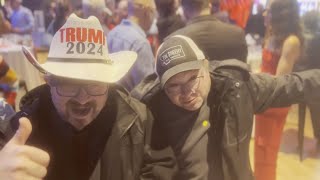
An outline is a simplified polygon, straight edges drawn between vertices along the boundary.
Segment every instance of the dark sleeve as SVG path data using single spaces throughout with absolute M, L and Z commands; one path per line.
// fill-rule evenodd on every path
M 309 43 L 307 50 L 306 48 L 307 64 L 309 64 L 309 66 L 308 68 L 312 69 L 316 68 L 320 68 L 320 63 L 319 59 L 320 55 L 320 51 L 319 51 L 318 47 L 320 47 L 320 34 L 317 34 L 312 40 L 311 38 L 310 45 Z M 305 61 L 304 63 L 306 63 Z
M 304 102 L 320 102 L 320 70 L 307 70 L 309 71 L 304 71 L 287 75 L 276 77 L 266 74 L 261 73 L 251 75 L 248 85 L 251 92 L 251 97 L 253 100 L 253 104 L 256 113 L 261 112 L 270 107 L 284 107 L 288 106 L 292 104 Z
M 222 29 L 219 30 L 223 32 L 224 32 L 219 39 L 223 41 L 219 44 L 221 45 L 218 44 L 216 48 L 217 53 L 222 53 L 222 54 L 218 56 L 214 54 L 211 54 L 211 60 L 213 60 L 212 57 L 217 56 L 218 60 L 232 59 L 236 59 L 246 63 L 247 61 L 248 50 L 247 45 L 245 38 L 245 32 L 240 28 L 233 25 L 225 24 L 224 22 L 223 26 L 224 25 Z
M 176 163 L 172 149 L 169 146 L 160 148 L 162 149 L 157 148 L 157 149 L 152 146 L 151 143 L 154 139 L 153 133 L 152 133 L 154 125 L 153 123 L 154 121 L 153 117 L 150 111 L 148 111 L 148 119 L 145 124 L 146 130 L 145 129 L 146 135 L 146 143 L 145 150 L 144 163 L 141 174 L 140 179 L 143 180 L 172 180 L 176 170 Z
M 239 44 L 239 49 L 237 49 L 235 53 L 236 53 L 236 57 L 238 57 L 237 59 L 243 62 L 247 63 L 247 59 L 248 51 L 247 44 L 245 38 L 245 34 L 243 30 L 242 29 L 239 33 L 239 40 L 238 38 Z

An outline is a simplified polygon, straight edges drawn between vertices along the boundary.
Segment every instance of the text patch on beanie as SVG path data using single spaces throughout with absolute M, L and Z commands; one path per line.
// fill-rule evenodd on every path
M 183 50 L 181 45 L 176 45 L 178 46 L 174 46 L 169 48 L 164 51 L 163 52 L 160 56 L 160 61 L 161 61 L 163 66 L 167 65 L 172 61 L 176 59 L 185 57 L 185 54 Z

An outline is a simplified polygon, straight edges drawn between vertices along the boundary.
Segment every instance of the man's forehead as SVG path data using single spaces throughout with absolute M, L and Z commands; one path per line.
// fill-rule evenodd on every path
M 177 83 L 186 81 L 190 79 L 190 77 L 197 75 L 198 75 L 199 71 L 198 69 L 194 69 L 196 70 L 191 70 L 185 71 L 178 73 L 170 78 L 167 83 L 169 84 L 172 83 Z

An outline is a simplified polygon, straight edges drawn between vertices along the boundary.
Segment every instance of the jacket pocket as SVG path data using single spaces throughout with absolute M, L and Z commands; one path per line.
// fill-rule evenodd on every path
M 225 120 L 223 144 L 225 146 L 235 146 L 241 143 L 250 137 L 251 128 L 250 121 L 250 106 L 247 101 L 247 95 L 243 89 L 243 83 L 238 81 L 233 81 L 232 86 L 228 90 L 228 92 L 225 97 L 222 104 Z
M 243 124 L 241 126 L 241 122 L 237 122 L 239 123 L 235 122 L 238 121 L 237 117 L 228 116 L 226 119 L 224 131 L 224 146 L 236 146 L 236 145 L 241 143 L 248 138 L 249 135 L 247 131 L 244 129 Z

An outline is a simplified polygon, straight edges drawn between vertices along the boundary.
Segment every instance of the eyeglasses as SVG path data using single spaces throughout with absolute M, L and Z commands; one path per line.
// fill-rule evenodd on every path
M 109 86 L 108 84 L 91 82 L 92 83 L 85 83 L 81 80 L 63 78 L 52 75 L 48 74 L 50 75 L 45 76 L 45 78 L 48 84 L 56 89 L 58 95 L 66 97 L 73 97 L 77 96 L 82 88 L 88 95 L 93 96 L 99 96 L 104 95 L 108 92 Z
M 82 85 L 62 84 L 60 84 L 55 86 L 58 95 L 66 97 L 74 97 L 78 95 L 81 89 L 84 89 L 88 95 L 94 96 L 98 96 L 105 95 L 108 91 L 108 85 L 98 85 L 94 84 Z
M 173 85 L 165 86 L 165 89 L 168 94 L 175 95 L 182 94 L 184 92 L 188 92 L 197 90 L 199 87 L 200 82 L 200 78 L 201 78 L 205 77 L 203 75 L 201 76 L 195 76 L 193 77 L 185 83 L 180 85 Z

